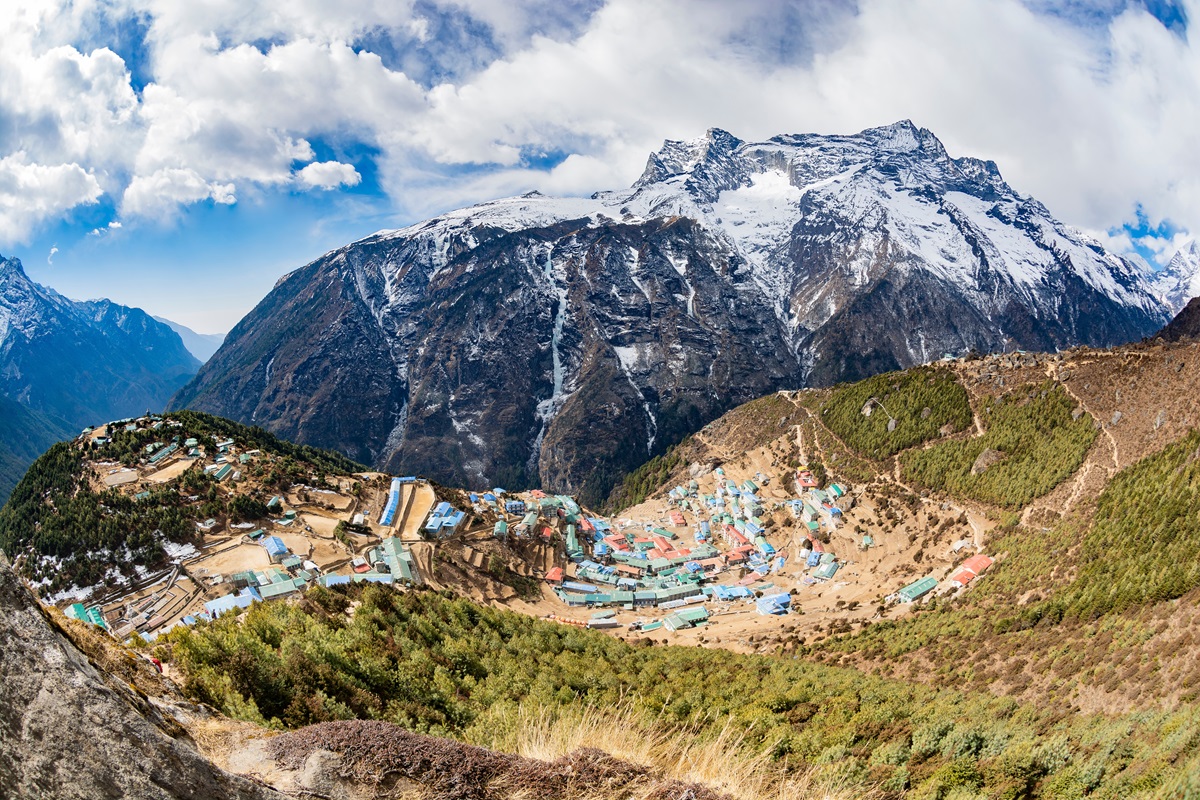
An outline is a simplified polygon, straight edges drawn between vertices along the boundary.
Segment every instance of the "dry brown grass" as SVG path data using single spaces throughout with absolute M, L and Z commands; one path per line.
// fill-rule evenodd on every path
M 630 703 L 608 710 L 588 708 L 563 714 L 522 708 L 518 713 L 518 725 L 488 744 L 493 748 L 528 758 L 551 762 L 584 748 L 598 748 L 621 760 L 641 765 L 681 783 L 700 784 L 741 800 L 845 800 L 875 797 L 874 793 L 826 779 L 815 772 L 790 770 L 771 757 L 771 747 L 752 747 L 748 741 L 748 731 L 728 722 L 715 734 L 699 735 L 691 729 L 669 731 L 646 725 Z

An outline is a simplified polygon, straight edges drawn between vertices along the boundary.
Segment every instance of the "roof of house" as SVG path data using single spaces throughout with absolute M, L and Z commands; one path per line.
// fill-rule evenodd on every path
M 283 555 L 289 551 L 283 540 L 276 536 L 269 536 L 263 538 L 260 543 L 270 555 Z
M 930 576 L 926 576 L 900 590 L 899 594 L 903 598 L 911 600 L 918 598 L 935 588 L 937 584 L 937 580 Z

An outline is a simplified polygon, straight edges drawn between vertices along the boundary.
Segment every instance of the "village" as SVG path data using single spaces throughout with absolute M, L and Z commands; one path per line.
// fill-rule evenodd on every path
M 936 554 L 912 535 L 891 534 L 879 525 L 877 490 L 820 479 L 805 467 L 769 475 L 766 447 L 719 467 L 694 466 L 690 480 L 610 518 L 591 513 L 569 496 L 538 491 L 508 492 L 500 487 L 441 498 L 423 478 L 364 473 L 331 477 L 320 487 L 298 483 L 266 499 L 267 517 L 244 523 L 215 517 L 195 521 L 198 544 L 166 545 L 170 569 L 144 575 L 101 596 L 65 604 L 66 614 L 101 626 L 123 642 L 135 636 L 149 642 L 178 625 L 192 625 L 263 602 L 297 597 L 308 588 L 365 582 L 471 591 L 440 576 L 438 564 L 455 560 L 482 573 L 485 552 L 499 558 L 507 570 L 538 581 L 535 596 L 478 594 L 474 597 L 563 623 L 642 637 L 743 645 L 771 630 L 770 618 L 803 618 L 807 628 L 836 619 L 862 619 L 963 589 L 992 565 L 976 535 L 938 542 Z M 153 488 L 179 481 L 190 470 L 198 470 L 227 497 L 251 491 L 254 478 L 273 457 L 233 439 L 202 441 L 172 433 L 179 423 L 156 414 L 86 430 L 79 440 L 92 449 L 108 443 L 115 425 L 127 433 L 155 432 L 134 466 L 95 461 L 96 488 L 113 489 L 148 503 Z

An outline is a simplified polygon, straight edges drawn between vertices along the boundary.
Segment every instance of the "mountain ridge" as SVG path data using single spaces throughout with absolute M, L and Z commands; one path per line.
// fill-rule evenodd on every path
M 1044 206 L 1007 186 L 994 162 L 951 157 L 933 133 L 904 121 L 848 136 L 791 135 L 751 144 L 717 128 L 690 142 L 665 142 L 632 188 L 580 198 L 549 198 L 537 193 L 485 203 L 359 240 L 292 272 L 231 332 L 225 345 L 171 402 L 267 426 L 293 439 L 333 447 L 377 466 L 420 471 L 452 484 L 546 485 L 599 501 L 622 474 L 730 407 L 775 389 L 836 383 L 974 350 L 1060 350 L 1078 343 L 1103 346 L 1139 339 L 1161 328 L 1167 316 L 1142 267 L 1054 220 Z
M 223 342 L 226 334 L 218 333 L 205 334 L 199 333 L 184 325 L 160 316 L 152 315 L 153 319 L 168 326 L 177 333 L 190 353 L 201 363 L 205 362 L 213 355 Z

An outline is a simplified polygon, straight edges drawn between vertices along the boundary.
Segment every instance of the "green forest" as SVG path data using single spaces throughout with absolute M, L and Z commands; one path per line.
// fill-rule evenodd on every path
M 655 491 L 665 485 L 675 468 L 683 462 L 682 450 L 686 446 L 687 440 L 669 448 L 661 455 L 655 456 L 627 475 L 622 480 L 614 489 L 605 506 L 605 513 L 617 513 L 626 508 L 639 504 Z
M 1184 439 L 1119 473 L 1101 495 L 1093 523 L 1083 539 L 1079 576 L 1061 598 L 1053 601 L 1047 613 L 1090 619 L 1145 603 L 1176 599 L 1200 585 L 1200 431 L 1193 431 Z
M 980 416 L 986 426 L 984 436 L 938 443 L 926 449 L 914 449 L 900 456 L 904 476 L 915 485 L 1013 509 L 1019 508 L 1050 491 L 1079 468 L 1098 433 L 1091 415 L 1082 414 L 1075 420 L 1072 415 L 1075 404 L 1061 387 L 1048 382 L 1039 386 L 1026 386 L 992 400 L 980 410 Z M 985 450 L 993 450 L 998 460 L 977 474 L 972 472 L 973 465 Z
M 949 425 L 952 431 L 962 430 L 971 423 L 972 415 L 967 394 L 950 370 L 933 366 L 912 369 L 901 373 L 887 373 L 849 385 L 838 387 L 821 409 L 821 421 L 849 447 L 860 455 L 876 459 L 883 459 L 938 437 L 942 428 Z M 871 411 L 869 415 L 862 414 L 869 402 Z M 889 431 L 889 422 L 895 420 L 894 429 Z
M 1109 718 L 1031 706 L 982 692 L 961 692 L 869 676 L 859 671 L 778 657 L 736 655 L 722 650 L 628 643 L 600 633 L 566 627 L 427 591 L 401 593 L 388 587 L 368 586 L 333 591 L 313 588 L 299 604 L 257 604 L 243 616 L 174 630 L 155 651 L 181 669 L 186 693 L 233 716 L 277 728 L 292 728 L 324 720 L 358 718 L 387 720 L 416 731 L 449 736 L 485 746 L 494 745 L 528 711 L 634 704 L 641 725 L 705 737 L 731 721 L 748 731 L 748 747 L 768 750 L 777 760 L 859 785 L 880 787 L 891 796 L 921 798 L 1081 798 L 1173 797 L 1190 778 L 1200 740 L 1200 714 L 1189 708 Z

